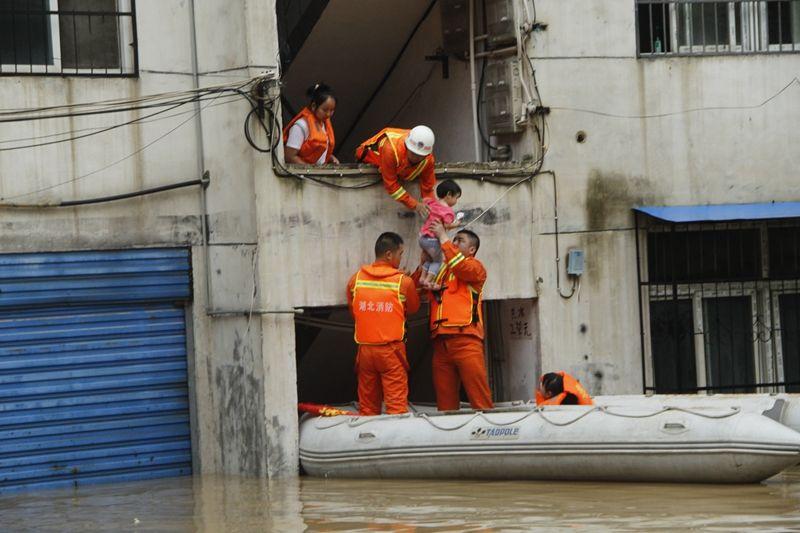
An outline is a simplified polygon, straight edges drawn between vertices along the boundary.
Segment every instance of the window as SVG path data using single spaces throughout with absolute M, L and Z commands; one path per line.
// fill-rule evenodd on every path
M 800 51 L 800 0 L 739 0 L 724 2 L 704 0 L 636 0 L 638 47 L 638 56 L 647 57 L 678 55 L 711 55 L 737 53 L 791 52 Z
M 135 0 L 0 0 L 0 75 L 71 75 L 134 76 L 138 74 L 135 16 Z
M 653 385 L 646 388 L 662 393 L 708 390 L 720 392 L 740 392 L 771 391 L 781 387 L 790 392 L 800 391 L 800 223 L 792 220 L 748 223 L 650 225 L 646 235 L 646 255 L 640 262 L 644 345 L 651 364 Z

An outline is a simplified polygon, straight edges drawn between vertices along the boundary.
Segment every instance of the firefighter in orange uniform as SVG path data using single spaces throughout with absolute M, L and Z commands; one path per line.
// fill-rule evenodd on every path
M 355 321 L 355 340 L 358 345 L 356 364 L 358 383 L 359 413 L 367 416 L 381 414 L 381 402 L 385 401 L 387 414 L 398 414 L 407 412 L 408 384 L 405 338 L 405 318 L 419 310 L 419 299 L 413 280 L 398 269 L 404 250 L 403 239 L 395 233 L 387 232 L 380 235 L 375 244 L 375 263 L 363 266 L 351 277 L 347 289 L 348 306 Z
M 474 257 L 480 245 L 480 240 L 474 232 L 465 229 L 458 232 L 451 243 L 441 222 L 437 221 L 430 227 L 440 240 L 444 256 L 444 263 L 435 280 L 436 285 L 441 286 L 440 290 L 432 291 L 430 297 L 430 325 L 434 351 L 433 360 L 433 382 L 435 389 L 438 409 L 443 411 L 460 409 L 459 385 L 463 385 L 473 409 L 484 410 L 493 408 L 484 357 L 484 329 L 481 305 L 483 287 L 487 277 L 486 269 L 481 262 Z
M 562 372 L 548 373 L 541 375 L 539 386 L 536 392 L 536 401 L 537 405 L 594 405 L 593 401 L 591 397 L 578 380 L 569 374 Z
M 391 198 L 401 203 L 410 210 L 414 210 L 424 218 L 428 216 L 429 209 L 424 203 L 411 196 L 402 184 L 419 179 L 420 186 L 420 197 L 425 198 L 434 198 L 435 177 L 434 168 L 435 161 L 432 152 L 435 139 L 432 129 L 419 124 L 410 130 L 397 128 L 385 128 L 362 143 L 356 150 L 357 161 L 369 163 L 379 168 L 385 189 Z

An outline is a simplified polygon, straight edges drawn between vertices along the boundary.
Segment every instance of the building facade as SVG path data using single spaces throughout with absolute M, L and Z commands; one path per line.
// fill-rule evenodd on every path
M 450 40 L 456 2 L 403 1 L 337 0 L 326 2 L 149 2 L 48 0 L 3 11 L 0 57 L 0 191 L 2 210 L 0 312 L 8 325 L 5 377 L 17 386 L 2 397 L 7 450 L 35 434 L 42 438 L 32 450 L 6 456 L 6 487 L 194 472 L 278 476 L 298 473 L 297 400 L 326 389 L 352 400 L 352 343 L 342 327 L 346 279 L 369 257 L 377 233 L 396 230 L 408 241 L 412 268 L 418 223 L 376 186 L 351 189 L 374 179 L 369 170 L 346 164 L 332 172 L 285 168 L 273 119 L 302 106 L 305 86 L 324 79 L 340 94 L 334 124 L 344 163 L 360 140 L 386 125 L 428 124 L 437 132 L 438 175 L 456 178 L 464 190 L 460 205 L 483 240 L 479 256 L 490 272 L 486 290 L 490 366 L 498 400 L 530 398 L 540 370 L 571 371 L 595 394 L 641 393 L 647 387 L 663 391 L 794 381 L 800 359 L 796 328 L 780 327 L 797 320 L 798 232 L 791 213 L 781 217 L 681 222 L 634 212 L 634 207 L 798 202 L 800 1 L 476 1 L 476 98 L 486 140 L 475 154 L 470 61 Z M 509 132 L 488 121 L 500 98 L 492 66 L 515 58 L 522 92 L 509 100 L 524 111 Z M 515 20 L 510 37 L 490 24 L 497 9 L 508 9 Z M 425 373 L 422 355 L 411 399 L 425 399 Z M 60 477 L 40 473 L 56 463 Z M 424 325 L 413 336 L 425 344 Z M 488 159 L 510 159 L 498 167 Z

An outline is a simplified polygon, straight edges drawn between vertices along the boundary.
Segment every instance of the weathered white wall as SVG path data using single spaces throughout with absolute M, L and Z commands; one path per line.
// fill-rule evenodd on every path
M 552 180 L 542 175 L 536 188 L 537 217 L 535 254 L 536 271 L 542 278 L 539 305 L 541 324 L 543 371 L 561 369 L 574 372 L 594 393 L 642 391 L 632 206 L 644 204 L 667 205 L 783 201 L 799 200 L 797 167 L 800 163 L 798 83 L 762 107 L 746 109 L 716 109 L 682 112 L 690 109 L 757 106 L 786 86 L 800 70 L 800 55 L 636 59 L 634 2 L 537 0 L 538 19 L 549 24 L 547 31 L 536 33 L 529 51 L 534 61 L 544 104 L 553 108 L 549 118 L 550 144 L 544 167 L 556 171 L 558 179 L 558 207 L 561 254 L 573 246 L 586 251 L 586 269 L 579 295 L 565 301 L 556 294 L 553 231 Z M 660 118 L 639 119 L 603 116 L 575 110 L 583 109 L 625 116 L 677 113 Z M 574 135 L 581 129 L 588 134 L 586 142 L 578 145 Z
M 1 252 L 168 246 L 192 246 L 193 288 L 190 370 L 195 471 L 245 474 L 292 473 L 297 467 L 291 453 L 266 453 L 282 444 L 274 435 L 273 416 L 266 402 L 267 390 L 274 390 L 269 381 L 281 375 L 262 355 L 262 345 L 294 347 L 291 323 L 263 341 L 260 317 L 234 316 L 213 319 L 206 315 L 205 259 L 200 232 L 200 197 L 198 188 L 188 188 L 135 199 L 70 209 L 2 209 Z M 210 172 L 212 181 L 208 190 L 212 307 L 228 310 L 249 310 L 258 271 L 253 159 L 255 154 L 245 142 L 240 129 L 249 105 L 241 102 L 204 107 L 202 114 L 202 149 L 197 137 L 199 124 L 191 104 L 159 116 L 185 112 L 172 118 L 121 128 L 89 138 L 46 147 L 0 152 L 0 195 L 4 200 L 32 203 L 89 198 L 129 192 L 199 177 L 202 168 Z M 7 109 L 129 98 L 194 87 L 191 2 L 183 0 L 161 2 L 139 2 L 137 8 L 140 77 L 133 79 L 58 77 L 0 77 L 0 100 Z M 195 2 L 199 87 L 246 79 L 268 69 L 277 70 L 274 3 Z M 0 125 L 1 141 L 126 122 L 152 111 Z M 294 372 L 287 366 L 287 391 L 282 395 L 291 402 Z M 296 421 L 296 412 L 287 410 L 287 418 Z M 286 430 L 290 444 L 297 431 Z M 20 195 L 52 186 L 38 194 Z

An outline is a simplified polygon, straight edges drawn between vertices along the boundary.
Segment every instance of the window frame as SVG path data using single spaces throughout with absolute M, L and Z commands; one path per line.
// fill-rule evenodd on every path
M 114 15 L 117 22 L 117 51 L 119 55 L 119 66 L 110 68 L 106 67 L 87 68 L 69 67 L 65 68 L 62 63 L 62 59 L 60 23 L 60 0 L 47 0 L 46 15 L 49 25 L 50 51 L 52 55 L 52 63 L 39 64 L 21 63 L 0 63 L 0 77 L 17 76 L 48 76 L 113 77 L 138 77 L 139 73 L 138 54 L 138 41 L 136 21 L 136 0 L 115 0 L 115 10 Z M 131 18 L 129 24 L 122 24 L 119 20 L 127 17 Z
M 770 251 L 769 228 L 784 226 L 794 228 L 800 233 L 800 222 L 791 219 L 787 225 L 777 221 L 741 221 L 730 227 L 729 223 L 694 223 L 680 224 L 682 231 L 705 231 L 721 229 L 737 230 L 760 228 L 760 237 L 761 279 L 705 281 L 682 280 L 674 283 L 667 281 L 649 282 L 650 276 L 648 265 L 649 250 L 648 235 L 654 232 L 670 232 L 669 224 L 656 221 L 655 225 L 640 226 L 637 215 L 637 244 L 643 253 L 638 260 L 642 347 L 645 383 L 645 391 L 654 391 L 656 382 L 652 332 L 650 322 L 650 302 L 692 301 L 692 318 L 697 392 L 715 391 L 714 387 L 709 385 L 707 350 L 706 312 L 704 302 L 710 298 L 745 296 L 750 298 L 753 347 L 754 388 L 756 392 L 784 392 L 786 387 L 782 385 L 761 385 L 785 382 L 785 357 L 793 354 L 783 354 L 779 295 L 784 294 L 800 294 L 800 274 L 771 278 L 770 262 Z
M 790 26 L 790 35 L 796 35 L 789 43 L 769 44 L 769 31 L 768 0 L 634 0 L 637 14 L 635 18 L 637 58 L 687 57 L 729 55 L 800 53 L 800 15 L 791 21 L 799 27 Z M 728 35 L 727 44 L 707 44 L 704 37 L 704 44 L 693 44 L 692 26 L 694 6 L 706 4 L 713 5 L 723 3 L 728 5 Z M 641 48 L 639 8 L 643 6 L 650 6 L 650 27 L 652 32 L 653 7 L 665 5 L 669 21 L 669 36 L 670 50 L 643 52 Z M 800 11 L 800 0 L 788 0 L 791 8 Z M 704 29 L 705 15 L 704 10 L 700 24 Z M 679 45 L 682 31 L 684 41 L 689 44 Z M 685 6 L 683 14 L 679 13 L 679 6 Z M 681 15 L 685 18 L 681 24 L 677 24 Z M 739 10 L 739 24 L 737 24 L 737 10 Z

